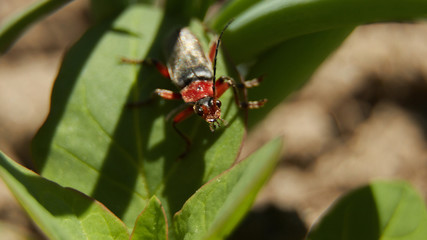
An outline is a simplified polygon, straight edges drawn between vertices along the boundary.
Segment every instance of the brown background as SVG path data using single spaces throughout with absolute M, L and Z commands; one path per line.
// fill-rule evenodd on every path
M 333 201 L 343 193 L 376 179 L 405 179 L 412 183 L 422 196 L 427 200 L 427 154 L 426 150 L 427 118 L 427 23 L 391 23 L 367 25 L 357 28 L 338 50 L 320 67 L 306 86 L 294 94 L 274 111 L 249 136 L 243 151 L 244 156 L 276 136 L 283 136 L 285 143 L 281 162 L 270 181 L 260 194 L 252 211 L 233 237 L 233 239 L 301 239 L 305 231 Z M 0 149 L 14 159 L 30 166 L 29 142 L 48 114 L 51 88 L 65 50 L 75 42 L 87 28 L 90 21 L 87 1 L 76 1 L 37 24 L 27 32 L 8 53 L 0 58 Z M 3 239 L 23 239 L 29 235 L 37 239 L 42 238 L 3 183 L 0 183 L 0 233 Z M 35 1 L 24 0 L 0 1 L 0 23 L 17 10 Z

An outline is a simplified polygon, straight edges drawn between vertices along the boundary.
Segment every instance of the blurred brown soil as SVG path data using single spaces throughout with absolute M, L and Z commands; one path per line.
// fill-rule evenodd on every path
M 244 155 L 276 136 L 283 136 L 285 141 L 281 164 L 259 196 L 254 207 L 254 212 L 263 212 L 271 206 L 286 214 L 296 210 L 299 219 L 306 227 L 311 226 L 322 213 L 341 195 L 357 187 L 375 180 L 403 179 L 410 182 L 419 191 L 423 198 L 427 200 L 427 153 L 426 149 L 427 119 L 427 43 L 427 23 L 390 23 L 366 25 L 357 28 L 343 44 L 318 70 L 307 85 L 292 96 L 267 117 L 249 136 Z M 273 239 L 286 239 L 285 231 L 279 237 Z
M 283 136 L 285 143 L 281 162 L 270 181 L 260 194 L 252 211 L 242 226 L 250 226 L 251 216 L 262 220 L 268 227 L 257 225 L 260 231 L 249 238 L 236 234 L 233 239 L 257 239 L 255 235 L 268 231 L 275 234 L 271 239 L 300 239 L 307 228 L 343 193 L 376 179 L 403 179 L 412 183 L 427 200 L 427 154 L 426 150 L 427 112 L 425 105 L 427 101 L 427 23 L 394 23 L 368 25 L 357 28 L 338 50 L 320 67 L 306 86 L 294 94 L 267 117 L 248 137 L 242 154 L 247 154 L 276 136 Z M 77 1 L 36 25 L 5 55 L 0 58 L 0 143 L 0 149 L 12 158 L 31 167 L 29 148 L 30 141 L 47 116 L 52 85 L 65 50 L 78 39 L 88 26 L 87 2 Z M 0 183 L 0 231 L 8 235 L 7 239 L 24 239 L 27 235 L 38 237 L 38 233 L 4 185 Z M 0 23 L 16 9 L 33 1 L 0 1 Z M 300 234 L 292 234 L 283 224 L 299 229 Z
M 30 28 L 6 55 L 0 57 L 0 113 L 0 149 L 11 158 L 31 168 L 30 151 L 30 141 L 47 116 L 49 109 L 51 89 L 65 51 L 77 40 L 88 27 L 88 2 L 82 1 L 75 1 Z M 26 239 L 43 239 L 43 237 L 20 207 L 3 182 L 0 182 L 0 227 L 1 239 L 15 240 Z M 7 17 L 36 1 L 32 0 L 16 0 L 14 1 L 0 1 L 0 26 Z

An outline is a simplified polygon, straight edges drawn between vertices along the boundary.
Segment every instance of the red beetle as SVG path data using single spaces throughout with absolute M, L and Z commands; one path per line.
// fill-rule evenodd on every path
M 154 65 L 157 69 L 164 77 L 168 78 L 180 89 L 179 93 L 164 89 L 157 89 L 153 92 L 162 98 L 170 100 L 175 99 L 182 99 L 188 106 L 173 117 L 173 126 L 180 136 L 185 139 L 187 146 L 187 150 L 183 155 L 188 151 L 190 144 L 189 138 L 177 128 L 176 124 L 182 121 L 194 113 L 202 117 L 208 124 L 212 132 L 220 125 L 218 121 L 224 121 L 221 117 L 221 102 L 218 98 L 231 86 L 234 90 L 236 102 L 240 108 L 247 108 L 251 109 L 258 108 L 264 105 L 267 100 L 241 102 L 237 95 L 239 88 L 250 88 L 259 84 L 260 79 L 256 79 L 240 83 L 236 83 L 231 77 L 226 76 L 222 76 L 216 80 L 216 65 L 218 50 L 222 36 L 225 30 L 231 22 L 225 26 L 217 41 L 211 45 L 208 57 L 206 56 L 197 38 L 191 32 L 188 28 L 180 28 L 173 37 L 173 43 L 167 50 L 167 61 L 166 65 L 154 59 L 146 59 L 141 61 L 122 58 L 123 62 L 138 64 L 143 63 Z M 128 104 L 131 106 L 138 106 L 146 104 L 147 101 Z

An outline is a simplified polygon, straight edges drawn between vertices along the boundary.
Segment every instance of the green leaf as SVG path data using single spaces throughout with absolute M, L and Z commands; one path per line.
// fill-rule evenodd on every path
M 163 207 L 167 220 L 171 222 L 173 214 L 181 209 L 184 204 L 201 186 L 230 167 L 237 157 L 244 134 L 243 112 L 239 110 L 233 100 L 232 92 L 228 91 L 221 97 L 223 116 L 228 124 L 212 134 L 205 122 L 195 116 L 179 124 L 178 128 L 192 140 L 191 150 L 185 159 L 178 160 L 178 156 L 185 150 L 185 142 L 173 129 L 166 116 L 181 103 L 158 100 L 137 109 L 126 108 L 127 103 L 148 99 L 156 88 L 175 89 L 172 83 L 161 76 L 152 66 L 124 64 L 120 62 L 121 58 L 139 59 L 154 58 L 164 62 L 164 46 L 169 35 L 179 26 L 188 25 L 198 38 L 206 52 L 213 37 L 206 33 L 202 24 L 190 19 L 202 16 L 210 1 L 200 2 L 204 7 L 200 10 L 185 7 L 199 0 L 168 0 L 165 11 L 148 5 L 133 5 L 123 11 L 114 19 L 102 22 L 88 31 L 77 44 L 70 49 L 65 58 L 53 90 L 51 112 L 45 124 L 36 135 L 32 147 L 36 167 L 43 176 L 64 186 L 73 188 L 101 202 L 125 223 L 129 230 L 133 228 L 140 213 L 144 208 L 159 212 L 158 206 L 151 197 L 157 196 Z M 230 33 L 229 37 L 231 57 L 248 61 L 258 56 L 254 64 L 248 68 L 249 76 L 265 75 L 265 80 L 258 89 L 250 90 L 251 98 L 267 98 L 271 101 L 261 110 L 254 111 L 250 118 L 257 120 L 294 89 L 302 84 L 331 51 L 336 48 L 350 32 L 355 22 L 349 21 L 343 25 L 331 21 L 329 16 L 312 14 L 306 15 L 307 20 L 295 18 L 298 23 L 284 29 L 286 36 L 280 31 L 258 49 L 259 35 L 255 41 Z M 229 191 L 230 195 L 212 192 L 221 196 L 223 205 L 217 204 L 218 198 L 208 199 L 206 194 L 199 196 L 214 207 L 203 230 L 203 237 L 220 238 L 228 234 L 250 205 L 257 189 L 270 170 L 262 167 L 270 164 L 261 162 L 249 164 L 246 170 L 246 162 L 238 165 L 230 171 L 237 171 L 224 179 L 223 184 L 230 186 L 228 182 L 236 182 L 235 191 Z M 276 23 L 269 26 L 262 10 L 267 2 L 278 4 L 278 1 L 268 1 L 253 6 L 238 17 L 235 29 L 247 34 L 252 24 L 256 29 L 263 25 L 267 34 Z M 194 220 L 187 213 L 196 211 L 194 219 L 202 216 L 197 202 L 192 204 L 190 199 L 176 218 L 178 222 L 173 229 L 177 230 L 177 236 L 192 236 L 198 229 L 188 225 Z M 288 13 L 304 15 L 307 7 L 321 6 L 320 13 L 337 2 L 331 0 L 294 2 L 286 1 L 289 5 L 277 8 L 278 15 L 273 11 L 269 14 L 282 17 Z M 218 62 L 218 75 L 236 76 L 232 68 L 225 64 L 221 53 Z M 239 37 L 239 48 L 246 45 L 249 55 L 245 55 L 231 47 L 236 44 Z M 147 218 L 141 217 L 136 224 L 144 223 Z M 260 22 L 253 18 L 257 13 L 261 18 Z M 212 182 L 203 187 L 209 189 Z M 226 187 L 217 190 L 227 192 Z M 253 191 L 245 186 L 254 186 Z M 261 35 L 265 32 L 252 32 Z
M 185 204 L 181 211 L 174 216 L 174 229 L 178 239 L 222 239 L 229 234 L 243 216 L 249 209 L 253 202 L 257 193 L 262 186 L 271 174 L 275 165 L 276 165 L 282 144 L 281 139 L 275 139 L 264 146 L 245 160 L 236 165 L 228 171 L 213 179 L 194 194 Z
M 21 204 L 49 238 L 56 239 L 129 239 L 129 235 L 125 226 L 122 222 L 100 203 L 72 189 L 62 187 L 57 184 L 45 179 L 16 163 L 0 152 L 0 176 L 8 186 Z
M 22 11 L 16 14 L 12 17 L 4 22 L 0 27 L 0 55 L 4 54 L 10 47 L 30 25 L 33 24 L 45 16 L 65 5 L 72 0 L 42 0 L 34 3 Z
M 240 14 L 253 5 L 261 1 L 262 0 L 233 0 L 235 1 L 230 1 L 226 2 L 218 12 L 211 24 L 212 28 L 217 30 L 219 33 L 224 27 L 230 20 L 235 18 Z
M 266 50 L 286 40 L 299 36 L 320 31 L 336 28 L 344 28 L 366 23 L 385 21 L 410 20 L 427 17 L 427 1 L 423 0 L 312 0 L 272 0 L 270 1 L 263 1 L 254 5 L 246 11 L 238 16 L 224 35 L 223 41 L 230 53 L 236 63 L 244 61 L 249 61 Z
M 353 27 L 336 29 L 309 34 L 288 40 L 259 56 L 259 60 L 251 67 L 248 75 L 248 79 L 256 77 L 263 76 L 264 79 L 258 87 L 250 89 L 249 93 L 252 100 L 267 98 L 268 100 L 267 104 L 262 108 L 249 112 L 249 122 L 251 126 L 266 116 L 274 107 L 282 102 L 287 96 L 301 87 L 311 76 L 319 66 L 345 39 L 352 31 Z
M 156 1 L 154 0 L 90 0 L 91 6 L 91 10 L 94 16 L 96 22 L 101 22 L 101 21 L 112 17 L 118 14 L 131 4 L 141 3 L 152 4 Z
M 185 19 L 187 23 L 191 18 L 198 18 L 202 21 L 208 9 L 216 0 L 167 0 L 165 7 L 165 12 L 168 17 L 174 18 L 179 21 Z
M 148 99 L 155 88 L 176 89 L 169 80 L 165 79 L 151 66 L 142 66 L 120 63 L 120 57 L 143 59 L 149 57 L 163 60 L 163 46 L 167 37 L 175 28 L 175 23 L 156 8 L 143 5 L 134 5 L 113 21 L 104 23 L 89 30 L 76 45 L 71 48 L 65 58 L 53 90 L 51 112 L 46 122 L 34 139 L 32 149 L 36 167 L 43 176 L 65 186 L 74 188 L 100 201 L 125 222 L 128 227 L 132 229 L 138 215 L 152 196 L 156 195 L 161 201 L 169 219 L 199 187 L 231 166 L 239 152 L 244 133 L 244 124 L 230 90 L 220 98 L 223 104 L 223 116 L 229 125 L 211 133 L 208 126 L 201 118 L 194 116 L 179 124 L 178 128 L 192 139 L 191 150 L 185 159 L 178 160 L 178 156 L 185 150 L 185 141 L 175 132 L 166 116 L 182 103 L 157 99 L 149 105 L 134 109 L 124 107 L 128 103 Z M 201 24 L 197 22 L 192 22 L 190 28 L 200 39 L 203 46 L 207 50 L 209 41 Z M 218 75 L 227 75 L 221 56 L 218 62 Z
M 134 229 L 131 240 L 135 240 L 140 239 L 142 240 L 147 239 L 155 240 L 168 239 L 168 226 L 166 216 L 163 208 L 160 201 L 157 197 L 153 196 L 150 200 L 145 208 L 137 220 Z
M 385 182 L 379 181 L 362 188 L 353 191 L 345 196 L 336 203 L 321 220 L 310 232 L 308 238 L 310 240 L 333 239 L 344 239 L 353 240 L 366 239 L 399 240 L 424 239 L 427 235 L 427 211 L 423 200 L 419 195 L 409 184 L 402 182 Z

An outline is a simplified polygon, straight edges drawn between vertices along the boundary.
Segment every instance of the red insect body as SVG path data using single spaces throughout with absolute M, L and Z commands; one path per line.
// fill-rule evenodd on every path
M 213 96 L 213 92 L 212 88 L 213 82 L 211 81 L 203 81 L 197 80 L 192 82 L 181 90 L 180 92 L 182 96 L 182 99 L 187 103 L 196 102 L 200 99 L 210 96 L 211 97 Z
M 180 91 L 181 96 L 182 94 L 182 99 L 187 103 L 196 102 L 200 99 L 204 98 L 205 97 L 213 97 L 213 89 L 212 91 L 213 82 L 209 81 L 194 81 Z M 216 98 L 220 97 L 229 87 L 229 85 L 223 81 L 217 81 L 216 84 Z
M 221 103 L 218 99 L 231 85 L 234 89 L 236 103 L 241 107 L 246 108 L 258 108 L 264 105 L 266 100 L 246 102 L 240 102 L 237 96 L 237 88 L 248 88 L 258 85 L 258 79 L 238 84 L 234 83 L 234 80 L 228 77 L 221 77 L 216 81 L 215 77 L 216 69 L 216 58 L 221 37 L 228 24 L 221 33 L 217 41 L 211 47 L 207 58 L 200 45 L 196 37 L 186 27 L 178 31 L 168 57 L 167 66 L 153 59 L 149 59 L 141 61 L 122 59 L 125 62 L 134 63 L 138 63 L 142 62 L 154 65 L 163 76 L 170 79 L 180 88 L 180 92 L 176 93 L 169 90 L 161 89 L 156 89 L 155 94 L 165 99 L 181 99 L 189 106 L 175 115 L 173 119 L 173 126 L 180 136 L 186 140 L 187 144 L 187 152 L 191 141 L 180 131 L 176 128 L 175 124 L 182 121 L 194 113 L 200 116 L 209 124 L 212 132 L 219 125 L 218 120 L 223 121 L 221 117 Z M 137 106 L 141 104 L 131 104 Z

